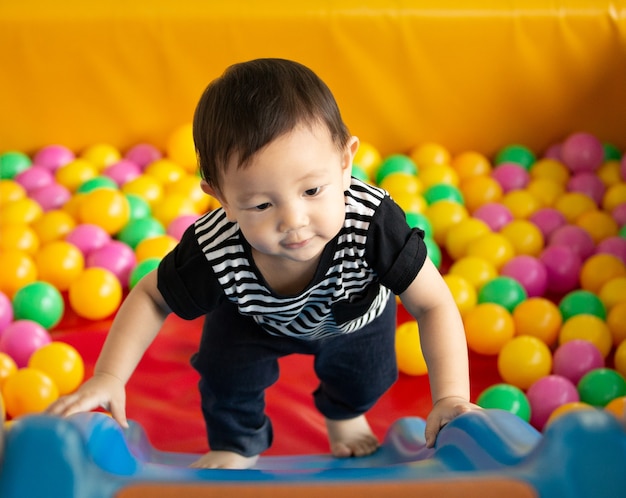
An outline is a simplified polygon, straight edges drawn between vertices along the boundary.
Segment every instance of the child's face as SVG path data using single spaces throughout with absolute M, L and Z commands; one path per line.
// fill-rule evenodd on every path
M 325 126 L 317 125 L 313 127 L 298 126 L 290 132 L 277 138 L 255 154 L 245 167 L 239 168 L 232 164 L 228 166 L 221 182 L 220 192 L 216 193 L 230 220 L 238 223 L 243 234 L 254 250 L 264 255 L 299 262 L 309 262 L 320 255 L 324 247 L 341 230 L 345 215 L 345 204 L 344 191 L 349 188 L 352 160 L 358 146 L 358 138 L 352 137 L 344 151 L 339 151 Z

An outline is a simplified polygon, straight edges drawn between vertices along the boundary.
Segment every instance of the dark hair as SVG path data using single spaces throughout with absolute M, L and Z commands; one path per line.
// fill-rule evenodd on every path
M 196 107 L 193 124 L 193 136 L 202 177 L 214 188 L 218 188 L 220 177 L 224 172 L 229 161 L 234 158 L 238 167 L 244 166 L 257 151 L 278 137 L 292 130 L 299 124 L 313 125 L 319 122 L 327 127 L 336 146 L 341 149 L 347 144 L 350 134 L 341 117 L 336 101 L 326 84 L 310 69 L 299 63 L 287 60 L 270 58 L 253 60 L 232 65 L 219 77 L 209 84 Z

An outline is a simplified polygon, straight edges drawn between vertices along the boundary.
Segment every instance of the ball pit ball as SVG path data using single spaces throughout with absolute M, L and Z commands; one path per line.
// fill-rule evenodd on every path
M 50 404 L 58 399 L 59 394 L 58 389 L 50 377 L 44 373 L 36 369 L 30 368 L 20 368 L 16 373 L 5 381 L 2 391 L 7 414 L 14 419 L 24 415 L 39 413 L 46 409 Z
M 94 267 L 85 269 L 77 279 L 73 281 L 69 288 L 68 298 L 71 307 L 78 316 L 92 320 L 98 320 L 103 319 L 113 314 L 119 308 L 122 298 L 122 285 L 112 272 L 106 269 Z
M 41 205 L 38 202 L 31 198 L 21 198 L 2 206 L 0 221 L 2 225 L 13 223 L 25 223 L 30 224 L 41 216 L 43 212 Z
M 177 163 L 187 171 L 193 173 L 198 169 L 196 152 L 193 139 L 192 126 L 191 122 L 180 126 L 173 131 L 168 138 L 166 144 L 166 152 L 168 157 L 173 161 Z
M 495 267 L 491 262 L 483 258 L 474 256 L 465 256 L 454 262 L 450 267 L 449 274 L 458 275 L 466 279 L 478 290 L 486 283 L 498 275 L 497 269 Z
M 617 277 L 626 276 L 626 265 L 618 258 L 610 254 L 600 253 L 591 256 L 584 261 L 580 270 L 580 282 L 581 288 L 596 294 L 599 292 L 603 285 L 612 279 Z
M 11 300 L 4 292 L 0 292 L 0 335 L 5 328 L 13 321 L 14 317 L 13 308 Z
M 529 172 L 532 179 L 538 179 L 540 178 L 552 180 L 564 186 L 566 185 L 571 175 L 570 171 L 567 168 L 560 160 L 546 156 L 535 163 L 533 165 Z
M 485 234 L 491 231 L 488 225 L 482 220 L 471 217 L 462 220 L 448 229 L 445 240 L 444 245 L 447 252 L 450 257 L 455 260 L 467 255 L 467 247 L 472 241 Z
M 51 183 L 43 186 L 29 193 L 31 199 L 38 203 L 44 212 L 45 211 L 61 208 L 63 206 L 68 202 L 72 195 L 68 189 L 62 185 L 56 182 Z
M 385 177 L 379 185 L 379 187 L 387 191 L 393 199 L 398 193 L 422 194 L 424 190 L 423 184 L 422 183 L 418 176 L 409 173 L 401 172 L 397 172 L 386 175 Z
M 571 317 L 582 314 L 587 314 L 594 315 L 603 320 L 606 318 L 606 309 L 603 303 L 597 295 L 582 289 L 578 289 L 569 293 L 562 298 L 559 303 L 559 307 L 564 321 L 568 321 Z
M 562 324 L 562 317 L 559 309 L 555 303 L 544 297 L 539 296 L 532 297 L 520 303 L 515 309 L 512 314 L 514 322 L 516 335 L 523 336 L 533 336 L 544 342 L 547 346 L 552 347 L 558 339 L 558 335 Z
M 519 144 L 510 144 L 500 149 L 497 153 L 494 161 L 497 166 L 504 163 L 515 163 L 520 165 L 529 170 L 536 161 L 536 155 L 526 146 Z
M 19 289 L 15 294 L 12 302 L 15 320 L 29 320 L 37 323 L 47 330 L 49 330 L 56 326 L 62 319 L 65 309 L 64 301 L 63 297 L 57 288 L 47 282 L 37 281 L 26 285 Z
M 544 426 L 545 429 L 561 417 L 568 413 L 575 411 L 589 410 L 593 410 L 595 408 L 590 405 L 586 403 L 578 401 L 571 401 L 573 402 L 568 402 L 560 406 L 553 410 Z
M 516 336 L 510 338 L 501 348 L 498 355 L 497 364 L 498 371 L 502 379 L 507 383 L 522 389 L 526 390 L 536 381 L 550 374 L 552 366 L 552 355 L 550 350 L 546 344 L 536 337 L 530 336 Z
M 165 234 L 166 231 L 162 223 L 158 220 L 150 216 L 133 220 L 132 220 L 116 235 L 117 239 L 123 242 L 135 250 L 139 243 L 147 239 Z
M 191 200 L 195 209 L 196 213 L 203 213 L 218 207 L 213 203 L 217 200 L 212 196 L 206 194 L 203 190 L 198 176 L 194 175 L 186 174 L 177 181 L 164 186 L 164 197 L 181 195 Z
M 37 189 L 50 184 L 54 181 L 54 174 L 48 169 L 41 166 L 32 166 L 27 169 L 17 174 L 13 179 L 22 186 L 29 193 Z
M 162 158 L 146 166 L 143 171 L 147 175 L 156 179 L 159 183 L 165 187 L 166 185 L 175 183 L 185 176 L 185 169 L 175 162 L 166 158 Z
M 412 228 L 419 228 L 424 232 L 424 236 L 432 238 L 433 234 L 432 226 L 428 218 L 422 213 L 407 212 L 405 213 L 407 224 Z M 170 232 L 170 227 L 168 226 L 167 232 L 171 235 Z M 180 235 L 174 238 L 179 238 L 183 235 L 181 232 Z
M 568 224 L 558 228 L 552 233 L 548 239 L 547 246 L 557 246 L 557 245 L 569 247 L 575 250 L 576 252 L 583 261 L 593 254 L 595 249 L 595 244 L 593 239 L 589 233 L 579 226 Z
M 107 167 L 102 173 L 113 180 L 118 187 L 137 177 L 142 173 L 142 169 L 137 163 L 127 159 L 121 159 L 121 160 Z
M 150 217 L 152 213 L 152 209 L 149 203 L 143 198 L 135 194 L 125 194 L 127 200 L 129 204 L 130 212 L 130 217 L 129 222 L 143 218 Z M 117 235 L 119 236 L 119 231 Z
M 129 220 L 130 216 L 130 207 L 127 199 L 120 191 L 111 189 L 98 189 L 93 191 L 86 193 L 79 206 L 78 213 L 78 218 L 80 223 L 96 224 L 102 228 L 112 236 L 121 230 Z
M 0 267 L 3 271 L 0 271 L 0 291 L 7 295 L 11 299 L 17 290 L 27 284 L 35 281 L 37 277 L 37 268 L 33 260 L 30 255 L 23 251 L 13 250 L 0 252 Z
M 433 238 L 429 237 L 425 237 L 424 242 L 427 249 L 428 258 L 430 259 L 436 268 L 440 269 L 442 262 L 442 254 L 438 244 L 434 240 Z
M 459 185 L 459 180 L 458 175 L 454 169 L 450 166 L 444 165 L 435 165 L 420 169 L 419 177 L 424 189 L 429 189 L 437 185 L 446 185 L 456 187 Z
M 406 173 L 412 175 L 416 175 L 418 171 L 417 166 L 409 156 L 402 154 L 393 154 L 386 157 L 379 165 L 375 174 L 375 180 L 377 184 L 381 183 L 388 174 L 399 172 Z
M 353 177 L 358 179 L 364 182 L 368 182 L 369 181 L 369 177 L 366 171 L 357 164 L 352 164 L 352 167 L 351 174 Z
M 72 216 L 62 209 L 54 209 L 44 213 L 40 218 L 31 223 L 31 227 L 35 232 L 41 245 L 60 239 L 64 238 L 66 234 L 76 227 L 76 223 Z
M 500 270 L 500 275 L 512 278 L 519 282 L 525 290 L 528 297 L 534 297 L 543 296 L 547 289 L 547 270 L 544 264 L 538 258 L 527 255 L 519 255 L 512 258 L 504 264 Z
M 539 260 L 543 263 L 547 271 L 547 291 L 560 295 L 564 294 L 573 290 L 579 285 L 579 275 L 582 264 L 580 256 L 571 247 L 556 245 L 546 247 L 539 256 Z
M 560 153 L 563 161 L 570 171 L 574 173 L 581 172 L 592 172 L 597 170 L 604 160 L 604 149 L 600 140 L 592 134 L 584 132 L 578 132 L 569 135 L 562 143 Z
M 619 372 L 622 376 L 626 377 L 626 339 L 617 346 L 614 356 L 614 362 L 615 370 Z
M 483 221 L 490 227 L 492 231 L 497 232 L 507 224 L 513 220 L 513 216 L 510 210 L 504 205 L 496 203 L 486 203 L 473 212 L 473 217 Z
M 621 301 L 609 309 L 606 322 L 612 336 L 614 345 L 617 346 L 626 340 L 626 301 Z
M 34 257 L 34 259 L 37 269 L 38 280 L 49 282 L 51 284 L 61 291 L 66 291 L 70 285 L 83 271 L 85 262 L 84 257 L 80 250 L 68 242 L 61 240 L 57 240 L 42 246 Z
M 601 368 L 605 366 L 604 357 L 595 345 L 588 341 L 580 339 L 574 339 L 559 346 L 555 351 L 553 357 L 553 373 L 569 379 L 572 383 L 577 384 L 584 375 L 590 371 L 596 369 Z
M 0 207 L 4 207 L 13 202 L 25 198 L 27 195 L 27 193 L 23 187 L 18 183 L 13 180 L 7 179 L 0 179 Z M 2 223 L 1 219 L 0 223 Z
M 516 255 L 523 255 L 538 256 L 544 248 L 544 238 L 540 229 L 535 226 L 532 222 L 524 219 L 517 219 L 510 222 L 500 229 L 500 233 L 508 239 L 513 246 Z
M 108 177 L 103 175 L 99 175 L 92 178 L 88 180 L 83 183 L 76 189 L 76 193 L 87 193 L 97 189 L 104 188 L 117 189 L 118 185 L 114 180 Z
M 33 160 L 33 164 L 37 166 L 41 166 L 49 170 L 54 173 L 59 168 L 75 159 L 75 153 L 63 145 L 54 144 L 52 145 L 44 146 L 35 153 Z
M 64 239 L 66 242 L 70 243 L 80 250 L 84 257 L 85 257 L 92 251 L 102 247 L 111 241 L 111 237 L 103 228 L 94 224 L 84 223 L 78 225 L 67 234 Z
M 553 411 L 566 403 L 579 402 L 580 398 L 576 386 L 567 378 L 557 375 L 549 375 L 535 381 L 528 389 L 527 395 L 531 408 L 531 414 L 530 423 L 539 430 L 543 429 Z
M 433 237 L 436 243 L 443 245 L 445 242 L 445 238 L 450 227 L 469 217 L 469 215 L 465 207 L 458 203 L 446 200 L 442 200 L 427 207 L 424 213 L 426 217 L 430 220 L 433 230 Z
M 509 384 L 501 383 L 490 386 L 480 393 L 476 400 L 476 404 L 485 409 L 499 409 L 507 411 L 516 415 L 526 422 L 530 421 L 531 408 L 527 397 L 523 391 L 515 386 Z
M 460 189 L 463 195 L 465 204 L 468 210 L 476 216 L 476 212 L 482 207 L 489 204 L 495 204 L 499 202 L 504 194 L 501 186 L 498 181 L 490 176 L 479 175 L 464 179 L 460 185 Z
M 25 367 L 32 353 L 41 347 L 51 342 L 51 337 L 47 330 L 39 324 L 30 320 L 17 320 L 5 328 L 0 336 L 0 351 L 5 353 L 12 357 L 19 368 Z
M 98 171 L 100 172 L 109 166 L 115 163 L 121 159 L 121 153 L 116 147 L 111 144 L 105 143 L 95 143 L 87 147 L 81 152 L 80 157 L 95 165 Z
M 478 237 L 469 243 L 467 247 L 467 255 L 472 256 L 481 257 L 491 262 L 498 271 L 507 262 L 515 256 L 515 251 L 512 243 L 502 234 L 494 232 L 489 232 Z
M 427 368 L 425 360 L 422 353 L 418 326 L 417 322 L 410 320 L 398 326 L 396 330 L 395 341 L 395 345 L 397 361 L 399 371 L 407 375 L 415 376 L 427 374 Z
M 616 398 L 626 396 L 626 381 L 623 375 L 613 369 L 607 368 L 599 368 L 586 373 L 580 380 L 578 384 L 578 389 L 581 401 L 585 402 L 593 406 L 603 407 Z
M 584 194 L 579 192 L 566 192 L 555 200 L 553 207 L 560 211 L 565 217 L 568 222 L 572 224 L 575 223 L 576 219 L 584 213 L 596 210 L 597 207 L 593 200 Z
M 375 177 L 375 171 L 379 166 L 382 160 L 380 153 L 374 145 L 365 141 L 361 141 L 358 149 L 353 159 L 353 162 L 363 169 L 367 173 L 369 178 L 373 180 Z
M 151 144 L 145 143 L 138 143 L 130 148 L 124 155 L 124 159 L 128 160 L 138 165 L 142 169 L 150 163 L 159 159 L 162 157 L 162 153 L 158 148 Z
M 491 302 L 502 306 L 512 313 L 518 305 L 527 299 L 527 293 L 521 284 L 513 278 L 505 276 L 499 276 L 486 283 L 482 287 L 478 293 L 478 303 L 484 303 Z
M 431 142 L 427 142 L 417 146 L 410 151 L 410 158 L 414 161 L 418 168 L 426 168 L 432 166 L 446 166 L 450 164 L 451 156 L 448 150 L 440 144 Z
M 172 237 L 166 234 L 145 239 L 139 243 L 135 249 L 136 261 L 139 262 L 149 259 L 154 258 L 162 259 L 166 255 L 175 247 L 178 241 Z
M 461 182 L 462 181 L 467 178 L 483 175 L 488 176 L 491 171 L 491 164 L 488 158 L 483 154 L 473 151 L 465 151 L 455 156 L 451 161 L 451 165 L 456 171 Z
M 607 212 L 611 212 L 615 208 L 621 204 L 626 203 L 626 182 L 622 182 L 608 187 L 604 197 L 602 201 L 602 209 Z
M 616 205 L 611 211 L 611 214 L 620 227 L 626 226 L 626 202 Z
M 423 195 L 429 205 L 442 200 L 447 200 L 459 203 L 464 204 L 463 196 L 459 189 L 453 185 L 442 183 L 429 186 Z
M 451 274 L 447 274 L 443 276 L 443 278 L 447 285 L 451 293 L 459 311 L 462 316 L 472 309 L 477 303 L 477 293 L 475 287 L 466 279 L 459 275 Z
M 538 209 L 542 209 L 546 207 L 553 206 L 557 199 L 564 194 L 565 190 L 564 186 L 554 180 L 546 178 L 537 178 L 529 181 L 528 185 L 526 186 L 526 190 L 536 198 L 541 206 L 543 206 Z
M 171 236 L 177 240 L 180 240 L 183 234 L 198 218 L 198 216 L 194 214 L 189 215 L 182 215 L 177 217 L 167 226 L 166 233 Z
M 152 215 L 161 222 L 163 226 L 168 226 L 173 220 L 182 215 L 189 215 L 198 214 L 196 211 L 195 205 L 192 199 L 185 195 L 179 194 L 164 195 L 164 198 L 153 206 Z
M 73 193 L 86 181 L 97 176 L 99 172 L 96 166 L 91 162 L 82 158 L 78 158 L 58 168 L 55 173 L 55 181 Z
M 491 174 L 500 184 L 504 193 L 525 188 L 528 184 L 530 179 L 530 175 L 525 167 L 516 163 L 503 163 L 494 168 Z
M 512 317 L 508 310 L 502 306 L 494 303 L 482 303 L 477 305 L 466 313 L 463 318 L 468 346 L 470 350 L 483 355 L 497 355 L 506 343 L 514 337 L 514 325 Z
M 611 401 L 604 407 L 605 411 L 609 412 L 615 416 L 619 420 L 624 421 L 626 418 L 626 396 L 616 398 Z
M 31 159 L 25 154 L 19 151 L 7 151 L 0 154 L 0 179 L 13 179 L 20 173 L 28 169 L 32 163 Z
M 610 254 L 619 258 L 626 266 L 626 239 L 622 237 L 616 236 L 609 236 L 598 243 L 595 250 L 595 254 Z
M 617 277 L 606 282 L 601 288 L 597 296 L 603 303 L 607 311 L 617 304 L 623 301 L 626 301 L 626 276 L 624 277 Z
M 0 352 L 0 394 L 4 384 L 8 378 L 14 374 L 18 369 L 17 365 L 11 356 L 4 352 Z
M 22 251 L 32 256 L 36 253 L 40 246 L 40 242 L 36 232 L 32 229 L 30 225 L 23 223 L 14 223 L 1 226 L 2 236 L 0 239 L 0 251 L 10 251 L 14 250 L 18 251 Z
M 129 279 L 128 285 L 129 289 L 134 288 L 141 279 L 145 276 L 152 271 L 157 269 L 159 264 L 161 260 L 160 258 L 148 258 L 138 263 L 133 269 L 130 274 Z
M 516 190 L 508 192 L 504 195 L 501 201 L 502 204 L 507 207 L 515 219 L 527 219 L 535 212 L 542 207 L 543 207 L 537 197 L 527 190 Z
M 579 192 L 585 195 L 594 201 L 599 207 L 606 191 L 606 186 L 602 180 L 594 173 L 590 172 L 579 172 L 570 177 L 567 184 L 567 190 L 574 192 Z
M 127 287 L 130 273 L 136 264 L 137 260 L 135 253 L 131 247 L 121 241 L 112 240 L 99 248 L 93 250 L 86 256 L 85 265 L 88 268 L 97 267 L 106 269 L 115 275 L 123 287 Z
M 72 345 L 57 341 L 53 341 L 34 352 L 30 358 L 28 366 L 30 368 L 36 369 L 48 375 L 52 380 L 58 389 L 59 395 L 63 395 L 71 393 L 77 389 L 82 382 L 84 377 L 84 363 L 82 358 L 76 349 Z
M 590 211 L 580 216 L 575 223 L 589 234 L 593 240 L 595 244 L 599 244 L 604 240 L 610 237 L 616 237 L 618 233 L 619 228 L 616 222 L 611 218 L 610 214 L 602 211 Z
M 613 185 L 619 184 L 622 180 L 620 172 L 620 167 L 619 160 L 606 160 L 596 172 L 597 177 L 602 181 L 607 188 Z
M 584 314 L 578 314 L 565 321 L 562 326 L 559 335 L 559 344 L 564 344 L 575 339 L 582 339 L 591 342 L 601 353 L 604 358 L 607 358 L 611 350 L 613 343 L 613 338 L 606 322 L 594 315 Z
M 121 187 L 121 191 L 127 195 L 132 194 L 141 198 L 152 208 L 163 196 L 163 186 L 156 178 L 142 173 L 142 174 L 127 182 Z

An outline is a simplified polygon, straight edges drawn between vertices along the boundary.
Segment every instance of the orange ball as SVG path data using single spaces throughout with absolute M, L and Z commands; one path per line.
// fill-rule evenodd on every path
M 418 325 L 416 321 L 411 320 L 400 325 L 396 328 L 395 343 L 397 362 L 399 371 L 405 374 L 414 376 L 427 374 L 427 366 L 422 352 Z
M 615 347 L 626 340 L 626 301 L 621 301 L 610 308 L 607 315 L 606 322 L 612 336 Z
M 21 368 L 13 375 L 7 379 L 2 388 L 2 393 L 4 400 L 7 413 L 10 417 L 14 418 L 33 413 L 39 413 L 45 410 L 50 404 L 58 399 L 59 394 L 58 389 L 50 377 L 44 373 L 36 369 L 30 368 Z
M 591 198 L 584 194 L 579 192 L 566 192 L 555 200 L 554 207 L 564 215 L 568 223 L 573 223 L 583 214 L 597 209 L 596 203 Z
M 77 315 L 88 319 L 95 320 L 103 319 L 113 314 L 120 306 L 122 299 L 123 291 L 121 283 L 113 273 L 103 268 L 96 267 L 92 267 L 84 270 L 78 278 L 72 282 L 69 288 L 69 302 L 71 307 Z
M 499 182 L 490 176 L 480 175 L 464 179 L 460 184 L 460 189 L 463 195 L 466 208 L 472 213 L 484 204 L 498 202 L 502 199 L 503 194 L 503 190 Z
M 0 251 L 12 251 L 10 250 L 22 251 L 32 256 L 36 253 L 40 245 L 39 239 L 35 231 L 27 223 L 12 223 L 10 224 L 2 225 L 1 229 L 0 246 Z
M 603 211 L 594 210 L 582 214 L 581 216 L 576 219 L 575 224 L 585 230 L 590 235 L 594 242 L 596 244 L 609 237 L 618 235 L 619 227 L 617 223 L 610 214 Z
M 29 367 L 40 370 L 49 376 L 53 381 L 57 387 L 60 395 L 69 394 L 76 390 L 82 382 L 84 377 L 84 363 L 82 358 L 76 349 L 70 345 L 62 342 L 54 341 L 36 350 L 31 356 L 28 363 Z
M 614 278 L 626 276 L 626 267 L 622 261 L 617 257 L 611 254 L 603 253 L 599 253 L 591 256 L 583 262 L 580 272 L 580 284 L 582 289 L 592 292 L 596 294 L 600 292 L 602 286 Z
M 36 233 L 41 244 L 45 244 L 62 238 L 74 229 L 76 225 L 75 219 L 66 211 L 62 209 L 55 209 L 43 213 L 41 217 L 32 223 L 32 228 Z
M 37 278 L 37 267 L 31 256 L 22 251 L 12 250 L 0 252 L 0 291 L 4 293 L 11 299 L 16 292 L 25 285 L 34 282 Z
M 427 142 L 417 146 L 410 152 L 410 156 L 420 170 L 423 168 L 427 168 L 431 166 L 438 166 L 449 165 L 451 157 L 449 151 L 441 145 L 437 143 Z
M 519 335 L 506 343 L 501 349 L 498 356 L 498 371 L 503 380 L 508 383 L 525 390 L 529 388 L 536 381 L 550 374 L 552 366 L 552 355 L 550 350 L 546 344 L 541 340 L 532 336 Z
M 37 269 L 38 279 L 49 283 L 61 291 L 67 290 L 72 282 L 80 275 L 83 270 L 85 265 L 84 256 L 80 250 L 71 243 L 61 240 L 57 240 L 44 245 L 40 249 L 35 256 L 34 259 Z
M 514 323 L 511 315 L 506 308 L 494 303 L 482 303 L 467 312 L 463 318 L 468 346 L 470 350 L 483 355 L 497 355 L 506 343 L 514 337 Z
M 18 368 L 16 363 L 11 356 L 4 352 L 0 352 L 0 390 L 8 378 L 17 372 Z
M 622 375 L 626 377 L 626 339 L 620 343 L 616 349 L 614 356 L 614 362 L 615 370 Z
M 466 151 L 455 156 L 450 165 L 456 170 L 460 180 L 462 181 L 467 178 L 480 175 L 489 175 L 492 168 L 490 161 L 483 154 L 473 151 Z
M 550 300 L 542 297 L 532 297 L 517 305 L 513 312 L 513 318 L 517 335 L 533 336 L 539 339 L 547 345 L 552 347 L 557 341 L 562 323 L 562 315 L 557 305 Z
M 606 405 L 605 404 L 604 410 L 608 411 L 617 417 L 620 421 L 626 421 L 626 395 L 621 397 L 615 398 Z
M 595 407 L 586 403 L 578 401 L 572 401 L 564 404 L 556 408 L 550 415 L 546 423 L 546 427 L 551 424 L 559 418 L 566 414 L 574 411 L 591 410 L 595 410 Z

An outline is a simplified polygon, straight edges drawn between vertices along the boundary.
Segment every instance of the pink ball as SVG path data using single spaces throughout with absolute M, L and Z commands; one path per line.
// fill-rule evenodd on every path
M 94 250 L 98 249 L 111 242 L 111 236 L 101 227 L 94 224 L 79 224 L 65 236 L 65 240 L 78 248 L 83 254 L 86 257 Z
M 561 152 L 562 143 L 554 143 L 549 146 L 546 150 L 543 156 L 543 157 L 547 159 L 551 159 L 559 161 L 559 162 L 562 161 Z
M 140 166 L 136 163 L 127 159 L 123 159 L 107 167 L 102 174 L 112 179 L 120 186 L 140 175 L 142 171 Z
M 588 372 L 594 369 L 604 367 L 605 363 L 602 354 L 593 343 L 580 339 L 573 339 L 559 346 L 553 356 L 553 373 L 568 379 L 577 386 L 579 380 Z
M 157 148 L 150 144 L 142 143 L 134 146 L 126 152 L 124 157 L 138 165 L 142 170 L 149 164 L 157 160 L 162 158 L 162 154 Z
M 532 297 L 543 296 L 547 290 L 548 280 L 547 270 L 544 264 L 537 258 L 527 255 L 520 255 L 512 258 L 504 264 L 500 272 L 501 275 L 511 277 L 520 283 L 527 293 L 528 297 Z
M 587 171 L 583 171 L 575 174 L 568 179 L 567 188 L 568 191 L 581 193 L 592 199 L 599 206 L 601 205 L 606 189 L 604 182 L 595 174 Z
M 14 317 L 12 303 L 6 294 L 0 291 L 0 336 L 2 335 L 2 331 L 12 322 Z
M 549 375 L 538 380 L 531 385 L 526 394 L 531 407 L 531 416 L 530 423 L 539 430 L 542 430 L 551 414 L 555 409 L 567 403 L 580 401 L 579 394 L 575 385 L 567 378 L 557 375 Z
M 571 172 L 576 173 L 584 171 L 592 172 L 598 169 L 604 161 L 604 149 L 600 140 L 590 133 L 580 132 L 569 135 L 562 144 L 561 151 L 562 160 Z
M 195 215 L 181 215 L 173 220 L 167 227 L 166 233 L 171 236 L 178 240 L 180 240 L 182 236 L 186 229 L 194 223 L 199 217 Z
M 0 338 L 0 350 L 12 357 L 19 368 L 26 367 L 29 359 L 33 352 L 45 345 L 51 343 L 51 337 L 47 330 L 39 324 L 30 320 L 17 320 L 4 329 Z
M 473 217 L 483 221 L 494 231 L 498 231 L 513 219 L 512 213 L 510 211 L 505 205 L 497 203 L 487 203 L 474 210 Z
M 17 174 L 14 179 L 18 183 L 28 192 L 41 188 L 50 184 L 54 181 L 54 174 L 48 169 L 41 166 L 32 166 L 27 169 Z
M 612 210 L 611 214 L 613 218 L 617 223 L 620 228 L 626 225 L 626 202 L 618 205 Z
M 61 208 L 72 196 L 71 192 L 66 188 L 56 182 L 53 182 L 30 192 L 29 197 L 37 202 L 42 208 L 45 211 Z
M 545 265 L 547 272 L 547 291 L 561 295 L 571 291 L 577 288 L 579 284 L 579 276 L 582 264 L 580 256 L 570 247 L 558 245 L 554 245 L 545 248 L 538 259 Z
M 623 181 L 626 181 L 626 154 L 625 152 L 622 156 L 620 164 L 620 174 Z
M 118 279 L 123 287 L 127 287 L 130 275 L 137 263 L 136 256 L 132 248 L 121 241 L 112 240 L 103 246 L 90 252 L 86 258 L 85 264 L 87 268 L 92 267 L 97 267 L 104 268 L 111 271 Z
M 617 257 L 626 265 L 626 239 L 619 236 L 613 236 L 605 239 L 600 242 L 596 247 L 595 253 L 604 253 L 611 254 Z
M 492 170 L 491 175 L 500 185 L 505 193 L 514 190 L 523 189 L 528 184 L 530 177 L 528 172 L 522 165 L 515 163 L 502 163 Z
M 33 159 L 33 164 L 39 166 L 49 169 L 53 172 L 62 166 L 74 160 L 76 155 L 71 150 L 64 146 L 60 145 L 49 145 L 39 150 L 35 155 Z
M 567 224 L 555 230 L 548 239 L 547 246 L 565 246 L 574 250 L 583 261 L 593 254 L 595 249 L 595 244 L 590 234 L 582 228 L 575 225 L 571 225 Z
M 555 208 L 545 207 L 547 208 L 542 208 L 536 211 L 529 217 L 529 221 L 535 224 L 543 234 L 546 241 L 555 230 L 565 225 L 567 221 L 563 213 Z

